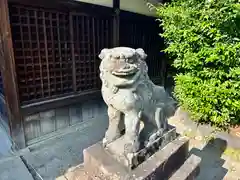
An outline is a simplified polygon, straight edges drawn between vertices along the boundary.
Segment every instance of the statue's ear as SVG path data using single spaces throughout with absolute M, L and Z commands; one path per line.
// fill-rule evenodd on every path
M 142 48 L 138 48 L 137 50 L 136 48 L 136 52 L 142 60 L 145 60 L 147 57 L 147 55 Z
M 105 58 L 107 53 L 108 53 L 109 49 L 105 49 L 107 48 L 103 49 L 102 49 L 99 55 L 99 57 L 101 60 Z

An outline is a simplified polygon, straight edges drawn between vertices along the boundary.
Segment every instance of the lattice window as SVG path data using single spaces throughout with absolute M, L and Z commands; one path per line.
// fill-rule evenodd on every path
M 42 10 L 41 9 L 17 6 L 10 6 L 10 12 L 12 33 L 16 65 L 16 69 L 21 103 L 22 102 L 44 98 L 71 92 L 73 91 L 72 82 L 72 67 L 69 32 L 69 18 L 68 14 L 59 12 Z
M 19 92 L 21 103 L 29 103 L 66 94 L 99 89 L 100 87 L 100 82 L 98 68 L 100 61 L 98 55 L 101 49 L 108 47 L 112 47 L 112 16 L 96 17 L 91 15 L 66 13 L 58 11 L 35 8 L 16 5 L 10 5 L 10 15 L 15 58 Z
M 79 14 L 72 14 L 73 26 L 73 30 L 74 50 L 74 54 L 76 73 L 76 91 L 84 91 L 90 89 L 99 89 L 100 85 L 99 74 L 98 68 L 100 61 L 98 58 L 98 53 L 99 55 L 101 49 L 113 46 L 112 45 L 112 35 L 111 20 L 109 17 L 108 19 L 104 18 L 90 16 Z

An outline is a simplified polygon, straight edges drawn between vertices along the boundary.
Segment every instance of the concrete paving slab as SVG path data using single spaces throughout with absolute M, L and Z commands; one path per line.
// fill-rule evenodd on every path
M 212 143 L 206 142 L 202 136 L 209 134 L 205 130 L 205 134 L 199 131 L 198 127 L 189 126 L 189 125 L 179 118 L 179 119 L 175 117 L 169 120 L 169 122 L 172 125 L 177 127 L 177 132 L 182 134 L 186 131 L 191 130 L 195 134 L 188 134 L 191 136 L 190 143 L 190 153 L 194 154 L 202 158 L 200 165 L 200 173 L 197 179 L 198 180 L 240 180 L 240 162 L 237 162 L 230 157 L 224 154 L 225 149 L 229 146 L 232 147 L 228 140 L 218 136 L 214 137 L 217 139 Z M 198 136 L 201 137 L 203 138 L 198 138 Z
M 6 130 L 3 124 L 1 123 L 3 123 L 1 117 L 0 120 L 0 143 L 1 141 L 0 150 L 0 158 L 4 158 L 5 157 L 13 154 L 12 149 L 11 151 L 12 143 L 12 142 L 9 135 L 8 135 Z
M 169 120 L 172 125 L 180 126 L 179 131 L 184 131 L 184 129 L 189 129 L 189 128 L 201 135 L 204 136 L 208 136 L 215 131 L 215 129 L 209 125 L 205 124 L 201 125 L 202 124 L 198 124 L 190 119 L 190 117 L 188 113 L 180 108 L 178 108 L 174 116 Z M 215 132 L 215 136 L 227 142 L 227 146 L 230 147 L 238 149 L 240 149 L 240 138 L 237 136 L 230 133 L 221 131 L 222 132 Z
M 3 180 L 34 180 L 33 178 L 26 167 L 22 161 L 20 157 L 19 157 L 13 156 L 15 157 L 7 158 L 5 159 L 0 161 L 0 179 Z
M 94 122 L 84 129 L 74 131 L 71 133 L 66 134 L 60 137 L 43 142 L 40 146 L 36 145 L 35 147 L 30 147 L 31 152 L 24 155 L 24 157 L 28 163 L 32 165 L 34 168 L 41 176 L 45 180 L 54 180 L 58 177 L 62 175 L 70 168 L 82 163 L 83 161 L 83 150 L 93 144 L 101 140 L 103 137 L 107 127 L 108 121 L 106 116 L 96 119 L 92 121 Z

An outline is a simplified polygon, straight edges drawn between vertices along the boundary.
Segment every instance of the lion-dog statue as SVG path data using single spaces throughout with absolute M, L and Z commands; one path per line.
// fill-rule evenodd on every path
M 150 144 L 158 137 L 161 136 L 168 126 L 167 118 L 173 114 L 175 109 L 175 101 L 168 95 L 163 87 L 155 85 L 150 79 L 148 75 L 148 68 L 145 60 L 147 56 L 143 49 L 134 49 L 126 47 L 119 47 L 111 49 L 103 49 L 98 57 L 101 59 L 100 70 L 100 78 L 102 82 L 102 89 L 101 89 L 103 98 L 108 107 L 109 127 L 105 134 L 103 141 L 104 148 L 105 146 L 122 136 L 118 125 L 124 120 L 125 129 L 124 140 L 125 144 L 124 148 L 127 153 L 135 153 L 140 149 L 141 145 L 146 146 Z M 140 131 L 140 121 L 143 125 L 143 127 Z

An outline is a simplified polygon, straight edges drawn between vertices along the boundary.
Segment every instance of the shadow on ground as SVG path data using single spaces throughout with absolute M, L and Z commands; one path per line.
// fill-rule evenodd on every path
M 223 165 L 225 162 L 225 160 L 221 158 L 221 157 L 227 146 L 227 142 L 221 139 L 217 138 L 217 139 L 207 142 L 209 143 L 205 145 L 202 150 L 196 148 L 192 148 L 190 151 L 190 154 L 192 154 L 196 155 L 202 159 L 201 163 L 200 164 L 200 173 L 197 179 L 198 180 L 223 180 L 228 171 L 227 169 L 223 167 Z

